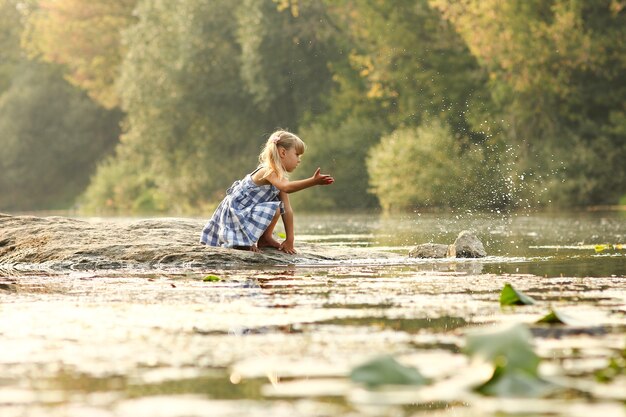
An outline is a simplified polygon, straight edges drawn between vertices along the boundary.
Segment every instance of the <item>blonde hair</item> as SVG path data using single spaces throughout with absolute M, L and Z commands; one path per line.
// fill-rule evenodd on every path
M 287 178 L 287 173 L 283 167 L 280 158 L 278 147 L 282 147 L 289 151 L 293 146 L 299 155 L 303 154 L 306 149 L 305 143 L 296 135 L 290 132 L 283 130 L 277 130 L 269 136 L 259 156 L 260 166 L 267 168 L 267 170 L 264 175 L 264 178 L 274 173 L 280 178 Z

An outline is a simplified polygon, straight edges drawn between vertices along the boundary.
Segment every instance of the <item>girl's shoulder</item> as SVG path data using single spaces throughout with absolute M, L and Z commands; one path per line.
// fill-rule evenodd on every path
M 269 168 L 262 166 L 258 168 L 250 174 L 252 180 L 255 184 L 260 186 L 265 185 L 270 185 L 270 183 L 267 179 L 267 176 L 271 174 L 273 171 L 272 172 Z

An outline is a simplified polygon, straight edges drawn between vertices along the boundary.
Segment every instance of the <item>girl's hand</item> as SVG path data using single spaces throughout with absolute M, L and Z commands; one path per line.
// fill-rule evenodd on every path
M 288 254 L 295 254 L 297 253 L 295 249 L 294 248 L 294 242 L 291 240 L 286 240 L 280 245 L 279 250 L 280 250 Z
M 334 183 L 334 179 L 332 176 L 325 174 L 321 174 L 320 172 L 320 168 L 318 167 L 313 176 L 314 177 L 312 177 L 316 185 L 329 185 L 333 183 Z

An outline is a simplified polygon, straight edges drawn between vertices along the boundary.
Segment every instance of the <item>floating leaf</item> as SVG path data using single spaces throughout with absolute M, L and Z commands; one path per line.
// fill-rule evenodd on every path
M 412 367 L 407 367 L 399 363 L 392 356 L 382 356 L 357 367 L 351 371 L 350 377 L 353 382 L 362 383 L 370 387 L 374 387 L 382 385 L 422 385 L 426 384 L 430 381 L 420 374 L 418 370 Z
M 571 316 L 558 310 L 552 309 L 549 313 L 535 323 L 555 324 L 576 325 L 582 324 L 578 320 Z
M 204 283 L 205 282 L 217 282 L 222 280 L 217 276 L 213 275 L 208 275 L 203 278 Z
M 500 306 L 509 305 L 528 305 L 535 304 L 536 300 L 520 291 L 519 291 L 514 288 L 508 283 L 506 283 L 500 294 Z
M 494 331 L 478 332 L 467 335 L 465 351 L 473 356 L 480 356 L 497 366 L 522 370 L 531 375 L 537 375 L 537 370 L 540 360 L 534 351 L 531 344 L 532 336 L 526 325 L 519 324 L 511 327 Z
M 532 337 L 530 332 L 526 326 L 519 324 L 503 330 L 476 333 L 468 335 L 466 346 L 466 350 L 470 355 L 480 356 L 494 364 L 494 372 L 489 380 L 475 389 L 485 395 L 497 396 L 542 397 L 553 392 L 556 386 L 540 378 L 538 371 L 540 359 L 533 350 L 531 343 Z
M 565 322 L 561 320 L 558 314 L 553 310 L 552 309 L 549 313 L 535 323 L 559 324 L 565 324 Z
M 537 376 L 518 369 L 511 369 L 508 367 L 496 367 L 492 376 L 488 381 L 474 390 L 485 395 L 501 397 L 505 396 L 524 397 L 534 398 L 546 396 L 551 393 L 556 389 L 555 385 L 544 380 Z

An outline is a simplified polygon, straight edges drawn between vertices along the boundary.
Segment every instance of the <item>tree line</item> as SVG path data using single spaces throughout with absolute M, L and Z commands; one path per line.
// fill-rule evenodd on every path
M 484 0 L 479 2 L 447 0 L 115 0 L 0 0 L 0 209 L 21 210 L 78 207 L 87 212 L 139 213 L 144 212 L 201 213 L 216 205 L 231 182 L 252 170 L 263 142 L 275 128 L 291 129 L 309 145 L 295 177 L 309 175 L 318 165 L 336 177 L 336 184 L 298 195 L 293 204 L 305 209 L 355 209 L 380 207 L 391 210 L 437 207 L 496 210 L 548 205 L 573 206 L 626 203 L 626 2 L 617 0 Z

